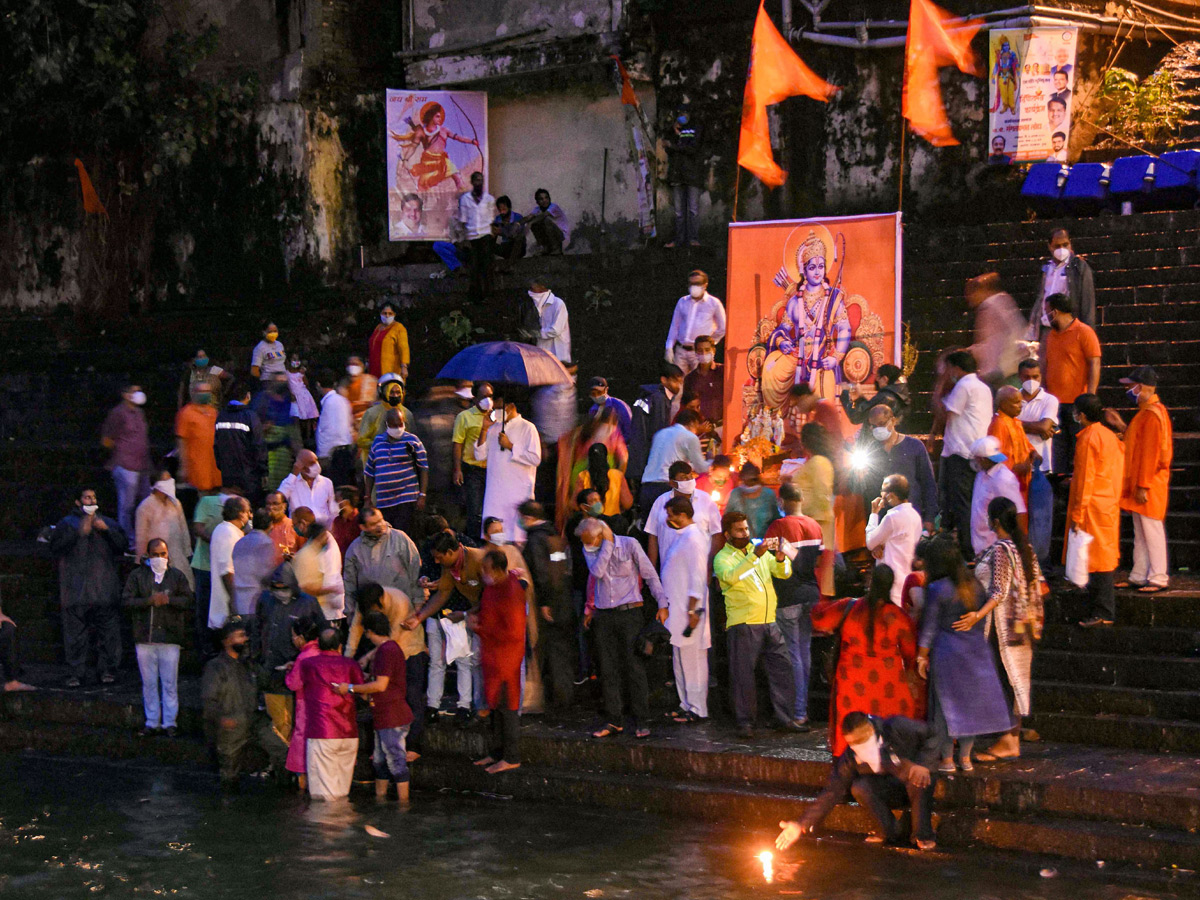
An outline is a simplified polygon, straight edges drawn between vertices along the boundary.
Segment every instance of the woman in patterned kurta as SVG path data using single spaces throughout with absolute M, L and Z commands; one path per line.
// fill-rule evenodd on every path
M 875 565 L 869 595 L 861 599 L 823 600 L 815 605 L 811 614 L 815 631 L 833 632 L 845 616 L 840 632 L 840 649 L 830 697 L 830 748 L 837 758 L 847 747 L 841 731 L 841 721 L 848 712 L 857 711 L 882 718 L 898 715 L 920 719 L 926 714 L 923 690 L 914 690 L 910 681 L 917 652 L 916 631 L 910 618 L 889 600 L 894 574 L 890 566 Z

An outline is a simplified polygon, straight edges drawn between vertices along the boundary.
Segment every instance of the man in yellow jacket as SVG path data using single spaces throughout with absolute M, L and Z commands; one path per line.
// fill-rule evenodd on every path
M 721 520 L 726 544 L 716 555 L 712 566 L 725 598 L 731 698 L 739 737 L 752 737 L 757 709 L 755 672 L 759 659 L 763 659 L 767 675 L 771 702 L 778 730 L 802 732 L 810 729 L 794 719 L 794 684 L 791 664 L 784 639 L 776 621 L 776 599 L 772 578 L 788 579 L 791 574 L 791 564 L 776 538 L 753 545 L 745 513 L 727 512 Z

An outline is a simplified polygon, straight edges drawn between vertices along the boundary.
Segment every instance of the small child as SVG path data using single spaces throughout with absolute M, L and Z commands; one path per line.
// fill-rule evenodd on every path
M 318 408 L 306 382 L 306 367 L 298 355 L 293 353 L 287 360 L 287 378 L 293 401 L 291 407 L 291 416 L 299 421 L 302 437 L 306 446 L 313 446 L 316 423 L 319 416 Z

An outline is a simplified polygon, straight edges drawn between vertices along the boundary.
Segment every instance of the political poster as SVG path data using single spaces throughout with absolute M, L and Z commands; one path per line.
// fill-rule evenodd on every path
M 1072 27 L 1042 27 L 1025 29 L 994 30 L 989 33 L 990 54 L 989 163 L 996 165 L 1048 161 L 1066 162 L 1072 117 L 1076 67 L 1077 28 Z
M 760 449 L 749 457 L 769 456 L 783 445 L 794 443 L 808 416 L 800 412 L 789 393 L 795 385 L 808 384 L 819 398 L 832 399 L 853 386 L 861 386 L 865 395 L 871 393 L 878 368 L 900 359 L 901 230 L 899 213 L 847 217 L 730 224 L 728 238 L 727 318 L 724 441 L 726 452 L 751 443 Z
M 488 151 L 487 130 L 487 96 L 485 92 L 387 90 L 385 107 L 386 129 L 386 170 L 388 178 L 388 234 L 391 241 L 430 241 L 451 239 L 451 224 L 456 216 L 458 195 L 470 188 L 470 177 L 475 172 L 483 172 L 486 188 Z

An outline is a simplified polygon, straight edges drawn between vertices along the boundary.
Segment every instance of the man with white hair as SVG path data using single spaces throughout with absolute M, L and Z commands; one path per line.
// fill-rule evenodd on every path
M 1001 452 L 999 442 L 995 437 L 987 436 L 975 441 L 971 446 L 972 466 L 976 472 L 971 501 L 971 544 L 976 557 L 998 540 L 989 525 L 988 506 L 993 499 L 1003 496 L 1012 500 L 1017 508 L 1023 527 L 1026 526 L 1026 507 L 1016 475 L 1003 464 L 1008 458 Z

